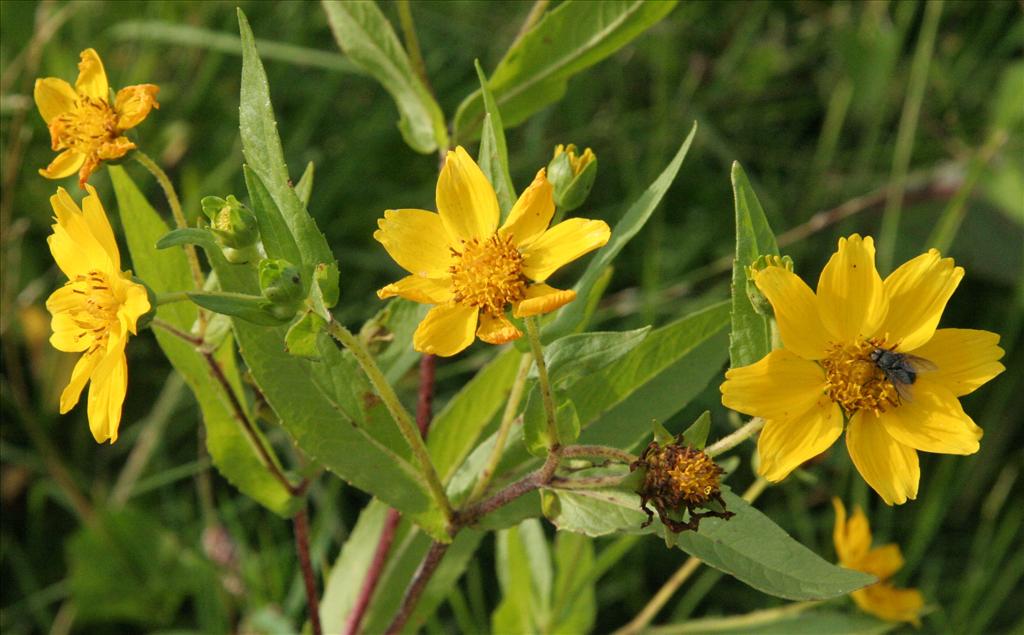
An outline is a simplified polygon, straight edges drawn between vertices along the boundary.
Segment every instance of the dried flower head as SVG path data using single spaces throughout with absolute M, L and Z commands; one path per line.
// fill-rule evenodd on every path
M 641 507 L 648 515 L 648 519 L 641 527 L 647 527 L 653 520 L 653 513 L 647 506 L 648 501 L 653 505 L 664 525 L 676 533 L 688 530 L 697 531 L 701 518 L 712 517 L 727 519 L 735 514 L 724 510 L 725 504 L 720 491 L 720 478 L 723 471 L 705 452 L 683 445 L 679 439 L 674 443 L 662 446 L 656 441 L 651 442 L 637 461 L 630 465 L 631 472 L 643 468 L 646 472 L 639 493 L 641 497 Z M 681 517 L 684 508 L 688 513 L 689 519 L 685 522 L 672 516 Z M 703 508 L 708 511 L 696 511 Z

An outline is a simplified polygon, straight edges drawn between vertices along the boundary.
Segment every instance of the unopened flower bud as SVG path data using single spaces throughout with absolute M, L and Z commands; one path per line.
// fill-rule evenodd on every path
M 202 199 L 201 203 L 204 214 L 208 219 L 212 230 L 224 247 L 237 250 L 241 250 L 254 245 L 259 238 L 259 231 L 255 214 L 233 196 L 229 195 L 226 200 L 215 196 L 209 196 Z
M 286 260 L 280 259 L 265 259 L 259 263 L 258 270 L 259 285 L 263 296 L 272 302 L 274 306 L 271 310 L 282 317 L 286 314 L 292 315 L 299 309 L 303 296 L 303 286 L 299 269 Z
M 758 273 L 769 267 L 780 267 L 793 272 L 793 260 L 788 256 L 761 255 L 750 266 L 746 267 L 746 281 L 745 290 L 748 298 L 756 312 L 765 317 L 774 317 L 773 309 L 769 301 L 757 287 L 755 281 Z
M 648 515 L 648 520 L 641 526 L 646 528 L 653 520 L 654 514 L 646 505 L 651 503 L 663 524 L 670 530 L 677 533 L 687 530 L 697 531 L 701 518 L 712 517 L 727 519 L 735 514 L 724 510 L 725 504 L 720 491 L 720 478 L 723 471 L 705 452 L 684 445 L 679 437 L 675 441 L 664 446 L 653 440 L 637 461 L 630 465 L 631 471 L 644 470 L 644 479 L 638 493 L 641 497 L 641 507 Z M 688 514 L 688 520 L 683 520 L 684 509 Z
M 587 198 L 596 178 L 597 170 L 597 161 L 596 156 L 589 147 L 581 154 L 577 155 L 577 149 L 572 143 L 567 146 L 559 144 L 555 149 L 553 158 L 547 167 L 547 178 L 553 185 L 555 203 L 561 211 L 570 211 L 579 207 Z

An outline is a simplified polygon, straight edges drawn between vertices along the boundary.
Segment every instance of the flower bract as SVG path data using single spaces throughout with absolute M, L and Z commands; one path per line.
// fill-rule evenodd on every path
M 604 221 L 573 218 L 548 228 L 555 209 L 551 187 L 542 168 L 514 205 L 505 223 L 499 228 L 499 206 L 494 190 L 477 164 L 461 146 L 448 153 L 435 190 L 438 213 L 415 209 L 387 210 L 373 236 L 410 275 L 377 291 L 382 299 L 396 296 L 434 306 L 415 331 L 413 344 L 417 351 L 445 356 L 452 356 L 472 344 L 475 336 L 486 342 L 498 345 L 521 337 L 521 331 L 505 316 L 509 306 L 517 318 L 549 313 L 574 299 L 575 291 L 557 289 L 544 283 L 558 268 L 607 243 L 611 232 Z
M 86 184 L 88 195 L 84 198 L 81 209 L 62 187 L 50 199 L 57 220 L 47 242 L 58 266 L 68 278 L 68 282 L 51 294 L 45 305 L 52 315 L 51 325 L 53 332 L 49 342 L 60 351 L 82 353 L 60 398 L 60 411 L 63 415 L 76 405 L 85 384 L 91 380 L 88 398 L 88 418 L 91 431 L 97 442 L 116 441 L 127 384 L 127 367 L 125 349 L 129 333 L 136 334 L 137 320 L 151 309 L 145 286 L 132 281 L 130 272 L 122 271 L 119 252 L 111 226 L 94 188 Z
M 50 132 L 52 149 L 60 154 L 39 174 L 51 179 L 59 179 L 78 172 L 81 187 L 102 161 L 118 159 L 137 146 L 125 136 L 123 132 L 140 124 L 153 108 L 159 108 L 156 98 L 159 88 L 151 83 L 125 87 L 118 91 L 112 104 L 110 100 L 110 89 L 102 62 L 94 49 L 89 48 L 80 53 L 79 75 L 74 87 L 64 80 L 52 77 L 37 79 L 34 88 L 34 98 L 40 113 Z
M 845 507 L 838 498 L 833 498 L 836 520 L 833 535 L 835 549 L 841 566 L 870 574 L 878 578 L 879 582 L 852 592 L 851 596 L 857 605 L 864 611 L 887 621 L 912 623 L 916 626 L 920 625 L 920 616 L 924 603 L 923 595 L 916 589 L 895 588 L 888 580 L 903 567 L 904 562 L 899 545 L 889 544 L 871 548 L 872 534 L 866 517 L 859 507 L 855 508 L 852 516 L 848 520 Z
M 754 273 L 756 286 L 772 305 L 783 345 L 752 365 L 729 370 L 721 389 L 725 406 L 766 420 L 758 442 L 761 474 L 770 481 L 779 481 L 804 462 L 827 450 L 846 428 L 846 444 L 853 463 L 868 484 L 890 505 L 916 498 L 920 474 L 917 451 L 966 455 L 978 451 L 982 431 L 961 407 L 959 400 L 1004 370 L 998 335 L 987 331 L 936 328 L 946 304 L 965 272 L 933 249 L 903 264 L 883 280 L 876 269 L 873 240 L 856 235 L 843 239 L 822 272 L 815 292 L 785 267 L 769 266 Z

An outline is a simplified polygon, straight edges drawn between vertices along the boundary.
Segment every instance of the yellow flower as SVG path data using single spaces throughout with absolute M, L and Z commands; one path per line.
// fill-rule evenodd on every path
M 977 330 L 937 328 L 942 311 L 965 272 L 933 249 L 907 262 L 882 280 L 875 268 L 873 239 L 855 235 L 839 240 L 839 247 L 820 275 L 816 295 L 798 276 L 782 267 L 770 266 L 756 273 L 755 284 L 773 306 L 783 346 L 754 364 L 728 371 L 721 389 L 725 406 L 767 420 L 758 442 L 761 474 L 770 481 L 780 481 L 802 463 L 825 451 L 842 433 L 846 419 L 846 442 L 852 461 L 868 484 L 890 505 L 916 498 L 920 475 L 917 451 L 965 455 L 977 452 L 982 432 L 957 401 L 1003 371 L 998 334 Z
M 589 147 L 581 154 L 577 155 L 577 147 L 573 144 L 564 145 L 559 143 L 555 149 L 553 154 L 553 158 L 558 158 L 562 153 L 567 154 L 570 166 L 574 175 L 579 175 L 588 164 L 595 160 L 595 156 Z
M 40 113 L 50 132 L 52 149 L 60 153 L 49 166 L 38 171 L 46 178 L 60 179 L 79 171 L 79 186 L 83 186 L 101 161 L 119 158 L 137 146 L 122 133 L 140 124 L 153 108 L 160 108 L 155 98 L 159 88 L 152 84 L 142 84 L 123 88 L 117 92 L 113 106 L 109 101 L 109 86 L 102 62 L 94 49 L 89 48 L 81 52 L 79 65 L 79 75 L 74 88 L 61 78 L 37 78 L 34 89 L 34 98 Z
M 512 208 L 505 224 L 498 229 L 499 209 L 495 192 L 480 168 L 461 146 L 449 152 L 435 188 L 438 213 L 415 209 L 387 210 L 374 235 L 397 263 L 412 274 L 377 291 L 380 298 L 401 297 L 417 302 L 434 305 L 414 334 L 414 348 L 419 351 L 444 356 L 452 356 L 472 344 L 475 335 L 487 343 L 500 344 L 521 337 L 521 333 L 504 315 L 510 304 L 516 317 L 528 317 L 550 312 L 574 299 L 575 291 L 555 289 L 543 282 L 560 267 L 605 244 L 611 233 L 605 222 L 574 218 L 547 229 L 555 209 L 551 186 L 542 168 Z
M 845 507 L 838 498 L 832 498 L 836 514 L 836 519 L 833 536 L 835 547 L 841 566 L 870 574 L 878 578 L 879 582 L 855 591 L 851 595 L 857 605 L 864 611 L 887 621 L 908 622 L 920 627 L 920 616 L 924 603 L 922 594 L 916 589 L 895 588 L 887 581 L 903 566 L 904 562 L 899 546 L 893 543 L 871 549 L 872 536 L 867 519 L 860 507 L 855 508 L 852 516 L 847 520 Z
M 88 400 L 88 418 L 92 433 L 97 442 L 116 441 L 127 384 L 127 369 L 125 348 L 129 333 L 136 334 L 137 320 L 151 309 L 145 287 L 132 281 L 130 272 L 121 271 L 119 253 L 113 232 L 102 205 L 93 187 L 86 184 L 88 194 L 83 201 L 81 210 L 62 187 L 50 200 L 57 219 L 47 243 L 57 264 L 70 281 L 51 294 L 45 305 L 52 315 L 50 342 L 56 349 L 67 352 L 83 352 L 60 399 L 60 411 L 62 415 L 76 405 L 86 383 L 92 379 Z

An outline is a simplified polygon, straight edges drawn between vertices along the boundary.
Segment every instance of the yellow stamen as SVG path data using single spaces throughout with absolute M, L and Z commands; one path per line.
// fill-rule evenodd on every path
M 853 344 L 833 344 L 821 363 L 826 373 L 826 394 L 850 415 L 860 410 L 870 410 L 877 416 L 889 408 L 899 406 L 899 393 L 882 371 L 870 357 L 871 352 L 879 347 L 878 343 L 869 340 Z
M 522 271 L 523 256 L 514 245 L 511 236 L 501 237 L 495 235 L 487 239 L 473 239 L 462 241 L 462 251 L 451 249 L 455 263 L 449 268 L 453 285 L 455 302 L 467 306 L 476 307 L 494 316 L 501 315 L 509 304 L 525 299 L 526 279 Z
M 89 352 L 105 346 L 109 332 L 118 324 L 118 310 L 122 303 L 114 294 L 111 283 L 106 274 L 96 269 L 85 275 L 80 275 L 66 284 L 80 297 L 80 301 L 68 309 L 68 314 L 81 331 L 75 339 L 92 338 Z
M 89 155 L 96 152 L 119 136 L 116 112 L 108 102 L 79 94 L 73 109 L 53 119 L 49 126 L 51 134 L 52 149 L 56 151 L 70 149 L 82 154 Z

